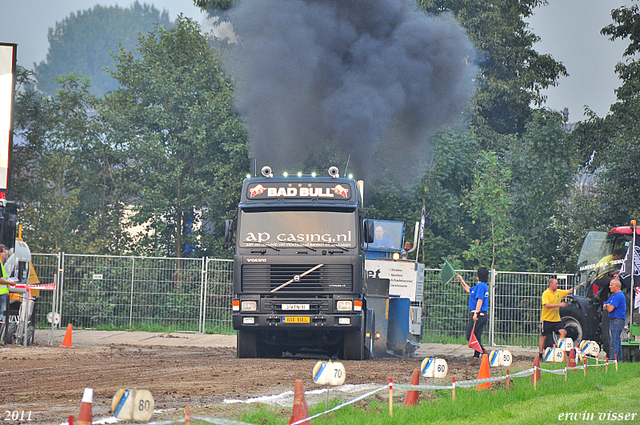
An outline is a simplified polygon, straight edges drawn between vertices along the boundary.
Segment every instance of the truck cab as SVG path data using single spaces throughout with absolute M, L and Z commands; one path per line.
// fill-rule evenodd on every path
M 357 182 L 352 179 L 340 177 L 337 167 L 330 168 L 328 177 L 307 176 L 273 177 L 270 167 L 263 167 L 263 177 L 245 178 L 237 214 L 237 222 L 228 221 L 226 233 L 229 241 L 235 226 L 234 282 L 233 287 L 232 316 L 233 326 L 237 333 L 237 354 L 239 358 L 262 357 L 279 357 L 284 353 L 325 353 L 326 355 L 358 360 L 370 357 L 371 332 L 366 332 L 364 244 L 373 242 L 373 227 L 371 221 L 362 218 L 362 205 Z

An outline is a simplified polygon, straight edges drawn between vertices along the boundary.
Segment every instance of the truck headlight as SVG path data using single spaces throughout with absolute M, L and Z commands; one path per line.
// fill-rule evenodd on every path
M 256 311 L 257 309 L 257 302 L 255 301 L 242 301 L 241 305 L 242 309 L 242 311 Z
M 347 301 L 343 300 L 339 300 L 341 301 L 337 301 L 337 310 L 340 311 L 351 311 L 352 309 L 352 301 L 350 300 Z

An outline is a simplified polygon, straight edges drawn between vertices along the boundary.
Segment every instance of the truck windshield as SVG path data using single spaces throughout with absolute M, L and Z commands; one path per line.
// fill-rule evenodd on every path
M 251 211 L 241 210 L 239 217 L 238 239 L 240 247 L 258 247 L 266 245 L 277 247 L 301 248 L 299 246 L 320 247 L 326 247 L 337 246 L 347 248 L 356 248 L 358 240 L 356 230 L 356 212 L 320 211 Z
M 620 255 L 619 251 L 620 242 L 615 237 L 604 231 L 590 231 L 585 237 L 579 256 L 576 270 L 579 283 L 588 282 L 592 282 L 599 278 L 603 275 L 615 269 L 619 269 L 622 262 L 623 251 Z

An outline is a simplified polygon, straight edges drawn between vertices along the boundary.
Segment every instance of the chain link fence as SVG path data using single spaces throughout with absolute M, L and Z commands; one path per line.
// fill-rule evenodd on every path
M 40 290 L 37 306 L 37 327 L 51 327 L 46 316 L 51 310 L 61 314 L 60 324 L 71 323 L 74 327 L 100 329 L 173 330 L 181 332 L 233 333 L 231 305 L 233 288 L 233 264 L 231 260 L 204 258 L 177 258 L 79 255 L 61 253 L 57 254 L 33 254 L 33 264 L 41 283 L 56 283 L 56 290 Z M 561 289 L 573 287 L 575 276 L 551 273 L 528 273 L 506 272 L 492 270 L 489 283 L 490 301 L 489 320 L 483 339 L 488 345 L 521 346 L 536 346 L 539 338 L 539 323 L 542 294 L 550 277 L 558 278 Z M 423 340 L 429 342 L 464 342 L 468 311 L 468 295 L 456 279 L 444 285 L 440 280 L 441 269 L 425 269 L 423 296 Z M 476 271 L 461 269 L 460 273 L 471 286 L 476 282 Z
M 111 329 L 131 329 L 155 331 L 170 329 L 181 332 L 203 332 L 232 333 L 231 304 L 233 280 L 232 261 L 206 258 L 176 258 L 80 255 L 59 253 L 61 254 L 33 254 L 33 264 L 41 283 L 56 283 L 56 290 L 39 290 L 37 327 L 48 327 L 47 312 L 54 311 L 60 315 L 62 323 L 70 323 L 77 328 Z
M 566 274 L 507 272 L 491 270 L 489 283 L 489 319 L 483 335 L 483 343 L 488 345 L 532 347 L 538 345 L 540 333 L 540 316 L 542 305 L 541 300 L 542 294 L 548 287 L 548 279 L 557 277 L 560 289 L 574 288 L 575 276 Z M 464 343 L 468 314 L 468 295 L 456 279 L 444 285 L 440 280 L 441 269 L 425 269 L 425 276 L 423 310 L 423 340 L 431 342 L 455 342 Z M 477 282 L 476 271 L 468 270 L 457 271 L 471 287 Z

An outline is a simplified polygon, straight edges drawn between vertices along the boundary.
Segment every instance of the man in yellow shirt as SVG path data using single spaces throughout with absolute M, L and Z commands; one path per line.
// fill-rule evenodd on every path
M 562 338 L 566 337 L 566 331 L 561 321 L 559 310 L 560 307 L 566 307 L 566 302 L 562 302 L 562 298 L 574 292 L 580 285 L 568 290 L 564 290 L 558 289 L 558 280 L 552 277 L 548 282 L 548 289 L 543 292 L 542 299 L 542 309 L 541 313 L 542 331 L 539 343 L 539 352 L 541 357 L 544 350 L 545 343 L 547 335 L 553 337 L 553 332 L 558 332 Z

